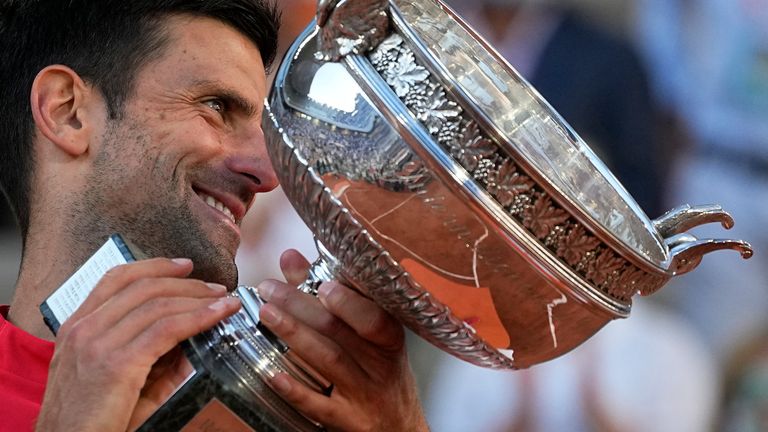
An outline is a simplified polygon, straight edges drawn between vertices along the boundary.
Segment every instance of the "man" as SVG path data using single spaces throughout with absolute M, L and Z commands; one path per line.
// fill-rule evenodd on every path
M 260 121 L 266 89 L 264 69 L 274 57 L 277 26 L 274 10 L 259 0 L 93 0 L 2 0 L 0 12 L 0 86 L 3 156 L 0 166 L 0 183 L 18 218 L 24 241 L 22 263 L 13 301 L 0 322 L 0 430 L 73 431 L 120 431 L 139 426 L 178 384 L 178 343 L 237 311 L 239 303 L 224 296 L 238 281 L 233 259 L 240 239 L 239 224 L 256 195 L 278 185 L 266 155 Z M 373 303 L 338 283 L 324 284 L 317 300 L 297 292 L 288 284 L 269 280 L 258 288 L 270 303 L 262 309 L 262 321 L 336 385 L 330 397 L 315 393 L 284 374 L 271 383 L 294 407 L 333 430 L 419 430 L 425 427 L 404 351 L 402 328 Z M 101 281 L 78 311 L 60 328 L 51 360 L 53 336 L 43 324 L 37 306 L 115 231 L 122 234 L 153 258 L 113 269 Z M 290 284 L 301 280 L 307 262 L 291 251 L 281 261 Z

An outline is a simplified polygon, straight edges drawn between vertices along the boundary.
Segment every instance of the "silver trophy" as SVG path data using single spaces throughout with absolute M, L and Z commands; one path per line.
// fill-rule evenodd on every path
M 270 156 L 287 195 L 316 238 L 320 255 L 302 289 L 312 294 L 320 281 L 338 279 L 370 297 L 421 336 L 451 354 L 477 365 L 501 369 L 523 368 L 557 357 L 579 345 L 612 319 L 629 317 L 634 294 L 651 295 L 672 277 L 693 270 L 708 251 L 733 248 L 749 259 L 753 249 L 744 241 L 699 239 L 684 231 L 703 223 L 718 222 L 730 229 L 734 220 L 718 206 L 681 207 L 651 221 L 591 150 L 525 80 L 440 0 L 320 0 L 317 19 L 295 42 L 277 73 L 263 124 Z M 333 386 L 260 324 L 258 314 L 263 302 L 256 289 L 241 286 L 232 294 L 240 298 L 244 308 L 210 330 L 192 338 L 183 345 L 194 372 L 181 387 L 139 430 L 319 431 L 323 428 L 291 408 L 269 388 L 269 378 L 284 372 L 321 393 L 329 393 Z
M 753 252 L 745 241 L 698 239 L 685 231 L 702 223 L 717 222 L 730 229 L 734 220 L 718 206 L 681 207 L 651 221 L 593 152 L 540 95 L 465 23 L 439 0 L 320 0 L 317 20 L 297 39 L 277 73 L 264 124 L 270 155 L 288 198 L 315 235 L 320 255 L 311 272 L 315 282 L 336 277 L 373 299 L 417 333 L 453 355 L 479 365 L 496 368 L 522 368 L 557 357 L 579 345 L 609 321 L 629 316 L 634 294 L 651 295 L 673 277 L 693 270 L 708 251 L 734 248 L 747 259 Z

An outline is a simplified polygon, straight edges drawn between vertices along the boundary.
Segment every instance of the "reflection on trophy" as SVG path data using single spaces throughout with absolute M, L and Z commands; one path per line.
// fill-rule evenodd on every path
M 734 220 L 718 206 L 681 207 L 651 221 L 591 150 L 525 80 L 440 0 L 320 0 L 317 20 L 295 42 L 278 71 L 263 123 L 271 158 L 288 198 L 315 235 L 320 255 L 302 289 L 311 293 L 319 281 L 338 279 L 370 297 L 422 337 L 455 356 L 481 366 L 502 369 L 524 368 L 555 358 L 578 346 L 612 319 L 629 317 L 633 296 L 653 294 L 671 278 L 695 269 L 707 252 L 732 248 L 748 259 L 753 249 L 742 240 L 698 239 L 685 231 L 701 224 L 717 222 L 730 229 Z M 318 426 L 300 416 L 271 392 L 261 379 L 285 371 L 322 392 L 330 386 L 258 324 L 259 296 L 253 289 L 239 288 L 244 309 L 215 328 L 190 340 L 187 349 L 197 370 L 211 371 L 212 379 L 227 383 L 215 388 L 201 384 L 197 390 L 237 396 L 217 398 L 251 427 L 261 430 L 315 430 Z M 170 408 L 154 417 L 171 416 Z

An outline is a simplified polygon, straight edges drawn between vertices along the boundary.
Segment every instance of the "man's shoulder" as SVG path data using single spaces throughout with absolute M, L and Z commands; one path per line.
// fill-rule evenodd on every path
M 44 385 L 47 378 L 47 372 L 53 352 L 54 346 L 52 342 L 38 338 L 19 328 L 7 320 L 9 307 L 3 304 L 0 308 L 0 373 L 14 375 L 24 379 Z
M 0 432 L 7 431 L 26 431 L 34 429 L 34 422 L 39 412 L 47 378 L 48 367 L 52 353 L 52 343 L 38 339 L 16 327 L 7 320 L 9 307 L 3 304 L 0 308 L 0 402 L 0 419 Z

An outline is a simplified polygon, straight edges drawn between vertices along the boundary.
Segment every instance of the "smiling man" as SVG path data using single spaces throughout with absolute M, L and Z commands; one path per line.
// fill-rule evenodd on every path
M 139 425 L 173 389 L 179 371 L 167 366 L 179 355 L 174 346 L 235 312 L 241 305 L 224 294 L 238 282 L 234 258 L 240 239 L 240 221 L 259 194 L 275 188 L 278 180 L 267 158 L 260 122 L 266 89 L 265 68 L 274 58 L 277 27 L 275 10 L 258 0 L 69 0 L 0 0 L 0 140 L 4 147 L 0 167 L 0 184 L 17 216 L 24 240 L 22 263 L 12 306 L 0 308 L 0 431 L 122 431 Z M 319 394 L 280 374 L 272 385 L 299 410 L 333 430 L 415 430 L 426 429 L 405 354 L 402 327 L 373 303 L 338 283 L 324 284 L 317 300 L 299 293 L 290 285 L 300 280 L 307 263 L 297 253 L 286 253 L 282 260 L 288 282 L 267 281 L 259 288 L 270 303 L 262 309 L 262 321 L 336 385 L 331 397 Z M 153 258 L 117 268 L 106 275 L 78 311 L 61 328 L 56 339 L 44 325 L 37 306 L 74 272 L 110 235 L 121 233 Z

